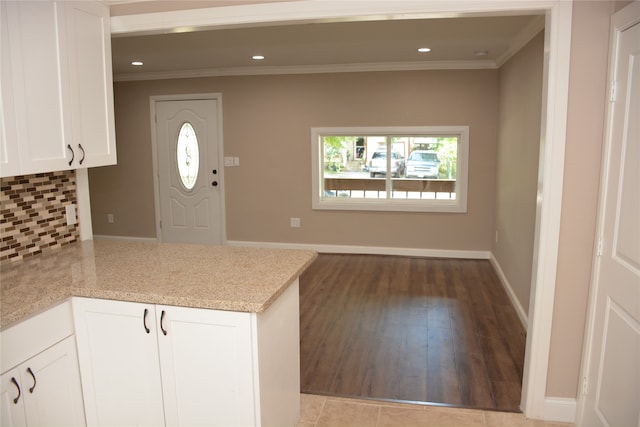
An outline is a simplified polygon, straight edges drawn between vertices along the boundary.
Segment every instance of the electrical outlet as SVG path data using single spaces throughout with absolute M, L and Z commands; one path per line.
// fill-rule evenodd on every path
M 290 227 L 293 228 L 300 228 L 301 226 L 301 222 L 300 218 L 291 217 L 290 220 Z
M 76 209 L 75 204 L 71 204 L 65 206 L 66 219 L 67 225 L 73 225 L 77 224 L 77 222 Z
M 107 216 L 107 222 L 110 224 L 114 223 L 114 215 L 112 213 L 108 213 Z

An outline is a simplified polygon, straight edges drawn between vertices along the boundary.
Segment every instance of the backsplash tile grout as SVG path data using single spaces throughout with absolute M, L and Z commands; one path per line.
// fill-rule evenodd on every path
M 65 206 L 71 204 L 77 204 L 75 171 L 62 171 L 22 176 L 0 178 L 0 263 L 4 264 L 32 256 L 79 241 L 79 224 L 68 226 L 66 222 Z

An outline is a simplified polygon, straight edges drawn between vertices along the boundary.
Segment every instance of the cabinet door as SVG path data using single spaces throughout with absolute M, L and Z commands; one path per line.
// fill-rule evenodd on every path
M 74 337 L 69 337 L 34 357 L 20 366 L 20 371 L 28 426 L 57 426 L 78 427 L 86 425 L 84 415 L 81 386 Z
M 0 425 L 4 427 L 21 427 L 26 426 L 26 417 L 24 405 L 24 388 L 21 382 L 19 369 L 17 368 L 6 372 L 6 373 L 0 376 Z
M 18 153 L 18 144 L 16 131 L 15 110 L 13 96 L 13 85 L 12 76 L 8 26 L 6 6 L 6 2 L 0 2 L 0 102 L 0 177 L 19 175 L 20 167 Z
M 62 4 L 46 1 L 7 1 L 6 5 L 11 73 L 21 174 L 70 169 L 71 152 L 66 146 L 71 143 L 70 91 L 69 90 L 66 29 L 66 17 Z
M 87 422 L 91 426 L 164 426 L 163 408 L 154 306 L 135 303 L 78 298 L 74 298 L 73 302 L 77 344 Z
M 158 332 L 165 410 L 167 426 L 248 426 L 256 424 L 255 418 L 250 314 L 233 312 L 174 307 L 158 306 L 155 311 L 161 328 Z
M 73 145 L 77 152 L 75 167 L 90 167 L 116 164 L 115 132 L 110 37 L 110 18 L 108 5 L 97 2 L 64 2 L 67 9 L 67 34 L 69 50 L 69 68 L 72 99 Z

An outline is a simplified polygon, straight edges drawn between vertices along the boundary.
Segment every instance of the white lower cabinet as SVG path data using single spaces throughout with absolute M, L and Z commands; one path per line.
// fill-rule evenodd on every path
M 2 409 L 3 417 L 0 424 L 5 427 L 14 426 L 85 426 L 80 383 L 77 361 L 75 355 L 76 351 L 73 337 L 69 337 L 14 369 L 2 375 Z
M 164 419 L 154 308 L 150 305 L 90 299 L 77 299 L 73 299 L 74 318 L 86 417 L 88 426 L 164 426 Z
M 166 426 L 255 426 L 255 414 L 252 359 L 251 314 L 245 313 L 158 306 L 156 310 L 157 324 L 161 326 L 158 338 Z
M 298 283 L 288 292 L 291 296 L 275 303 L 263 320 L 262 314 L 188 308 L 82 298 L 73 298 L 77 344 L 88 426 L 268 426 L 294 426 L 299 414 L 299 348 L 298 323 Z M 271 317 L 281 318 L 281 322 L 294 324 L 280 332 L 275 329 L 282 326 Z M 259 330 L 265 338 L 275 337 L 268 342 L 260 342 Z M 265 364 L 261 364 L 259 358 L 263 353 Z
M 32 426 L 85 426 L 81 386 L 74 338 L 71 334 L 72 328 L 70 306 L 63 304 L 2 332 L 2 374 L 0 378 L 0 425 L 4 427 Z
M 25 408 L 24 405 L 23 384 L 20 375 L 20 369 L 16 368 L 1 375 L 0 378 L 1 383 L 0 388 L 0 425 L 10 427 L 19 427 L 27 425 Z

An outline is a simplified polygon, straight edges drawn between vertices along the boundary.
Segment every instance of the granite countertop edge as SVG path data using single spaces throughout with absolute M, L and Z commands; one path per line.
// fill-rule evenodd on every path
M 2 288 L 0 330 L 4 330 L 36 314 L 74 297 L 82 297 L 173 306 L 254 313 L 263 313 L 301 275 L 317 256 L 316 251 L 289 249 L 267 249 L 224 246 L 214 247 L 159 243 L 105 242 L 90 242 L 80 242 L 77 247 L 62 249 L 56 253 L 41 255 L 42 260 L 31 260 L 8 267 L 3 265 L 0 277 L 3 281 Z M 230 270 L 195 289 L 187 287 L 185 293 L 180 293 L 180 288 L 165 286 L 150 290 L 150 283 L 157 279 L 158 273 L 150 272 L 148 281 L 141 281 L 139 277 L 135 277 L 130 288 L 111 286 L 109 274 L 96 275 L 95 271 L 85 272 L 87 263 L 98 265 L 96 270 L 100 271 L 103 264 L 118 263 L 118 253 L 129 250 L 145 252 L 140 254 L 154 261 L 156 256 L 166 263 L 166 251 L 185 249 L 202 256 L 223 258 L 224 263 L 219 268 Z M 235 279 L 222 284 L 226 277 L 232 277 L 234 268 L 241 269 L 240 279 L 249 282 L 246 286 L 239 286 Z M 75 266 L 66 265 L 61 260 L 71 257 L 76 257 Z M 264 257 L 267 264 L 247 262 L 247 258 L 259 260 Z M 279 272 L 271 277 L 268 263 Z M 63 271 L 62 278 L 56 282 L 55 277 L 59 269 Z M 78 280 L 78 264 L 83 264 L 83 271 Z M 40 274 L 32 272 L 39 268 L 46 271 Z M 202 274 L 209 273 L 205 264 Z M 63 265 L 48 266 L 42 262 Z M 70 274 L 65 270 L 74 270 Z

